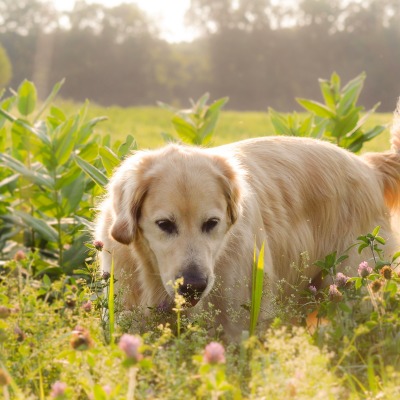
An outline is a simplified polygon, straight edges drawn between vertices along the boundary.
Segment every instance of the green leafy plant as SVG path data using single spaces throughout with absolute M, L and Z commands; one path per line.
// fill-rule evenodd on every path
M 199 100 L 195 102 L 191 100 L 191 108 L 184 110 L 178 110 L 164 103 L 160 102 L 158 104 L 162 107 L 171 111 L 175 114 L 172 119 L 172 123 L 180 140 L 186 143 L 196 145 L 207 145 L 211 142 L 219 116 L 221 108 L 225 105 L 229 98 L 225 97 L 217 100 L 210 105 L 206 105 L 210 95 L 206 92 Z M 164 140 L 169 141 L 177 141 L 171 134 L 163 133 Z
M 306 99 L 297 99 L 298 102 L 309 114 L 303 117 L 296 114 L 285 116 L 270 108 L 271 121 L 277 134 L 282 135 L 287 135 L 320 138 L 330 141 L 353 152 L 358 152 L 362 147 L 364 143 L 374 138 L 384 131 L 385 127 L 380 124 L 366 131 L 363 127 L 365 122 L 371 114 L 375 112 L 379 105 L 379 102 L 370 110 L 366 112 L 362 106 L 358 106 L 357 103 L 365 81 L 366 74 L 362 73 L 342 87 L 340 77 L 335 73 L 333 73 L 330 80 L 319 79 L 320 87 L 324 101 L 324 103 Z

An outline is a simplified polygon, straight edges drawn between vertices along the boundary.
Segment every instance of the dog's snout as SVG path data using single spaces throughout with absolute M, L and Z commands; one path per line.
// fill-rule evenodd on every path
M 183 283 L 179 285 L 178 293 L 184 296 L 187 301 L 193 306 L 199 301 L 202 294 L 206 289 L 208 284 L 208 278 L 203 274 L 196 267 L 192 267 L 185 270 L 179 278 L 183 278 Z

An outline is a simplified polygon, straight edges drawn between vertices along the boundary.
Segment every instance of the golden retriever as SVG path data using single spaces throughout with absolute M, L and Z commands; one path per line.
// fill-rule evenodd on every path
M 304 271 L 311 280 L 321 271 L 311 263 L 335 251 L 339 254 L 346 251 L 358 236 L 370 232 L 377 226 L 381 227 L 380 233 L 387 241 L 385 248 L 387 257 L 394 252 L 399 244 L 391 227 L 391 214 L 398 208 L 400 201 L 400 139 L 399 106 L 392 129 L 392 151 L 357 156 L 328 142 L 307 138 L 281 136 L 252 139 L 209 149 L 172 144 L 158 150 L 138 151 L 123 161 L 110 180 L 106 196 L 100 205 L 95 234 L 95 238 L 104 242 L 104 250 L 101 255 L 101 266 L 104 271 L 110 271 L 112 257 L 119 287 L 123 289 L 125 307 L 153 306 L 172 301 L 174 294 L 172 283 L 178 278 L 183 278 L 178 290 L 195 310 L 211 304 L 221 311 L 215 323 L 221 324 L 228 335 L 235 336 L 248 327 L 247 316 L 236 319 L 230 315 L 230 310 L 244 310 L 242 304 L 249 304 L 251 297 L 251 278 L 254 248 L 265 244 L 264 271 L 273 294 L 275 282 L 285 278 L 288 288 L 298 280 L 298 272 L 292 265 L 301 263 L 301 254 L 307 252 L 311 266 Z M 342 267 L 351 266 L 354 270 L 366 256 L 353 249 Z M 264 296 L 262 309 L 271 311 L 269 296 Z

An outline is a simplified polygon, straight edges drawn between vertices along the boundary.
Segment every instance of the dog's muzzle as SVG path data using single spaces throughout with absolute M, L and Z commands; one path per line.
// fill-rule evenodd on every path
M 203 293 L 206 289 L 208 284 L 208 278 L 203 274 L 199 272 L 197 268 L 191 268 L 184 271 L 178 278 L 183 278 L 183 284 L 179 285 L 178 292 L 181 295 L 185 298 L 187 305 L 192 307 L 196 305 L 200 299 Z

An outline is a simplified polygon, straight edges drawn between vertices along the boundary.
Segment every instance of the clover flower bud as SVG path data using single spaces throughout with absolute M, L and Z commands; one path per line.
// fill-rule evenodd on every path
M 215 342 L 210 342 L 205 348 L 204 352 L 203 359 L 206 363 L 213 364 L 225 363 L 225 350 L 223 346 L 219 343 Z
M 104 243 L 100 240 L 94 240 L 92 244 L 93 244 L 93 245 L 97 251 L 102 251 L 104 246 Z
M 20 261 L 26 258 L 26 255 L 24 251 L 23 250 L 19 250 L 15 253 L 14 258 L 15 261 Z
M 82 309 L 86 312 L 90 312 L 92 309 L 92 302 L 90 300 L 86 301 L 86 302 L 82 304 Z
M 313 295 L 315 296 L 317 293 L 317 289 L 314 285 L 310 285 L 308 288 L 309 292 Z
M 134 361 L 140 361 L 143 357 L 141 353 L 140 352 L 140 346 L 142 346 L 142 341 L 140 337 L 131 335 L 129 334 L 123 334 L 120 339 L 119 344 L 118 344 L 120 349 L 124 352 L 127 357 L 128 358 Z
M 52 386 L 52 391 L 51 389 L 50 397 L 56 399 L 64 395 L 67 387 L 67 384 L 63 382 L 59 381 L 56 381 Z
M 365 278 L 370 274 L 371 274 L 373 270 L 372 269 L 368 264 L 368 262 L 364 261 L 360 263 L 358 269 L 358 273 L 361 278 Z
M 106 281 L 108 281 L 110 279 L 111 275 L 108 271 L 104 271 L 102 275 L 102 279 Z
M 336 284 L 338 288 L 340 288 L 345 287 L 348 281 L 349 277 L 344 274 L 340 272 L 336 274 Z
M 76 326 L 72 332 L 71 342 L 70 342 L 73 349 L 81 351 L 87 350 L 93 346 L 93 342 L 91 338 L 88 330 L 80 326 Z
M 340 302 L 343 298 L 343 297 L 342 293 L 338 290 L 337 285 L 333 285 L 335 284 L 329 286 L 329 291 L 328 296 L 329 294 L 329 300 L 331 300 L 333 302 Z

